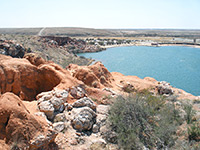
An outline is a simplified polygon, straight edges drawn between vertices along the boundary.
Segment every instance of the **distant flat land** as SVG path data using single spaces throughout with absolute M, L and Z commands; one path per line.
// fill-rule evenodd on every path
M 30 35 L 51 36 L 60 36 L 81 37 L 171 37 L 190 38 L 195 38 L 199 39 L 200 37 L 200 29 L 100 29 L 86 28 L 66 27 L 47 27 L 45 28 L 0 28 L 0 34 L 13 34 Z M 42 31 L 42 32 L 39 31 L 43 30 Z

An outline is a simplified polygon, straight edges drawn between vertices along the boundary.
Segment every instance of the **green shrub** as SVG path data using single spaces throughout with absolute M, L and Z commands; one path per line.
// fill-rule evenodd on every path
M 164 105 L 164 101 L 163 98 L 159 97 L 152 96 L 151 94 L 144 95 L 144 94 L 133 95 L 125 98 L 120 96 L 115 101 L 111 107 L 109 113 L 109 121 L 113 130 L 117 133 L 117 137 L 119 146 L 123 149 L 132 150 L 136 149 L 140 149 L 144 146 L 150 149 L 156 148 L 161 149 L 165 147 L 170 147 L 174 144 L 175 138 L 175 134 L 177 125 L 180 124 L 179 119 L 179 113 L 172 104 Z
M 192 118 L 193 118 L 195 114 L 195 110 L 194 112 L 193 108 L 191 104 L 185 104 L 184 107 L 185 113 L 186 111 L 185 119 L 187 123 L 188 124 L 192 123 Z
M 177 140 L 176 145 L 172 148 L 170 149 L 173 150 L 199 150 L 200 148 L 200 144 L 196 142 L 189 142 L 184 140 L 178 141 L 180 140 Z
M 189 127 L 188 128 L 188 137 L 189 141 L 193 141 L 192 140 L 199 142 L 197 141 L 200 141 L 200 124 L 198 123 L 194 123 Z

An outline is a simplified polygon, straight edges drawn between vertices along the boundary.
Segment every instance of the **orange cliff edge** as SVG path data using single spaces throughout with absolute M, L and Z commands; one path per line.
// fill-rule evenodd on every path
M 130 90 L 127 92 L 140 91 L 147 89 L 154 93 L 167 94 L 169 93 L 178 96 L 178 99 L 197 99 L 199 98 L 180 89 L 174 88 L 167 84 L 165 89 L 164 87 L 164 83 L 156 81 L 155 79 L 148 77 L 141 79 L 136 76 L 126 76 L 120 73 L 114 72 L 110 73 L 100 61 L 90 66 L 80 66 L 73 64 L 71 64 L 64 69 L 58 65 L 52 62 L 48 62 L 39 57 L 35 54 L 28 54 L 22 59 L 9 57 L 11 56 L 0 55 L 0 119 L 0 149 L 8 149 L 8 145 L 19 140 L 22 147 L 26 147 L 30 149 L 36 149 L 42 147 L 44 148 L 54 141 L 57 133 L 50 129 L 47 121 L 39 115 L 34 115 L 39 111 L 37 107 L 37 101 L 35 101 L 40 93 L 55 90 L 65 90 L 70 93 L 66 101 L 71 104 L 81 97 L 87 96 L 94 100 L 96 105 L 109 103 L 108 96 L 127 95 L 126 89 Z M 81 93 L 77 87 L 84 89 L 84 94 Z

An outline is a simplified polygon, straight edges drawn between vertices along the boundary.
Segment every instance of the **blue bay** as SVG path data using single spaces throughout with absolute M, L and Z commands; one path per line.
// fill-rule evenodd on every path
M 200 95 L 200 48 L 187 47 L 179 46 L 154 47 L 142 46 L 133 46 L 131 47 L 120 47 L 110 48 L 105 51 L 94 53 L 89 53 L 77 54 L 80 56 L 84 56 L 88 58 L 92 58 L 103 63 L 107 67 L 110 72 L 119 72 L 125 75 L 133 75 L 137 76 L 141 78 L 147 77 L 152 77 L 159 81 L 165 81 L 169 82 L 173 86 L 184 90 L 194 95 Z

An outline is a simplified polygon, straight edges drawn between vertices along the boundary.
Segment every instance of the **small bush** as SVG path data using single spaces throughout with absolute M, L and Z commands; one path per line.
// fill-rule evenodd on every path
M 187 123 L 188 124 L 192 123 L 192 118 L 193 118 L 195 114 L 195 110 L 194 112 L 192 105 L 188 104 L 185 104 L 184 107 L 185 113 L 186 111 L 185 119 Z
M 200 141 L 200 124 L 196 123 L 193 123 L 188 129 L 188 137 L 189 141 L 193 141 L 192 140 L 199 142 L 197 141 Z
M 199 144 L 195 142 L 190 142 L 183 140 L 179 141 L 178 139 L 176 143 L 176 145 L 170 150 L 199 150 L 200 148 L 200 144 Z
M 177 125 L 180 124 L 179 119 L 179 111 L 175 109 L 175 106 L 171 104 L 165 105 L 162 98 L 153 96 L 151 94 L 143 95 L 145 94 L 140 95 L 136 94 L 138 95 L 133 95 L 125 98 L 123 97 L 118 97 L 113 104 L 110 109 L 109 114 L 109 120 L 112 128 L 117 134 L 117 138 L 119 146 L 123 149 L 131 150 L 140 149 L 145 146 L 150 149 L 155 149 L 153 148 L 161 149 L 166 147 L 170 147 L 174 144 Z

